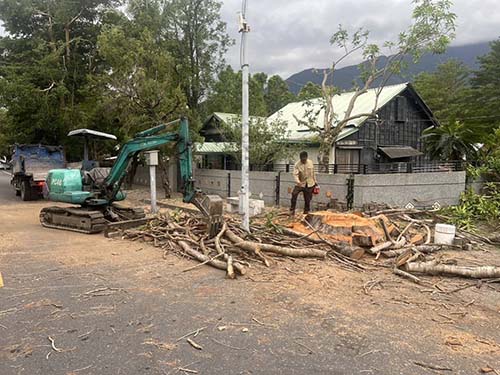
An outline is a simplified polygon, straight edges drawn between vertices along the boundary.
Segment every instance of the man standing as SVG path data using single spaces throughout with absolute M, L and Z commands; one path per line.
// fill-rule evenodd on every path
M 293 216 L 295 212 L 298 195 L 302 192 L 304 196 L 304 214 L 310 213 L 310 205 L 312 198 L 314 188 L 317 183 L 314 169 L 314 165 L 312 161 L 308 159 L 308 154 L 304 151 L 300 153 L 300 160 L 295 164 L 293 173 L 295 182 L 295 187 L 292 194 L 290 211 Z

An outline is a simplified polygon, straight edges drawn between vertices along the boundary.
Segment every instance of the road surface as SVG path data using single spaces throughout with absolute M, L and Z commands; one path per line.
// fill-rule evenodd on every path
M 412 303 L 412 292 L 420 299 L 422 293 L 412 285 L 393 298 L 385 296 L 383 290 L 397 285 L 392 279 L 366 295 L 362 286 L 374 276 L 349 272 L 333 264 L 305 260 L 276 262 L 272 271 L 259 266 L 251 271 L 249 277 L 226 281 L 222 272 L 202 266 L 189 272 L 181 272 L 194 264 L 142 243 L 106 239 L 99 235 L 89 235 L 46 229 L 39 226 L 37 214 L 45 202 L 21 202 L 8 185 L 8 177 L 0 172 L 0 269 L 5 285 L 0 291 L 0 374 L 206 374 L 428 374 L 433 373 L 474 374 L 481 366 L 494 365 L 497 352 L 498 330 L 494 332 L 495 309 L 486 314 L 478 324 L 456 330 L 451 326 L 434 322 L 424 315 L 444 321 L 437 313 L 450 314 L 440 303 L 429 299 L 430 310 Z M 473 350 L 467 335 L 479 336 L 490 345 L 477 343 Z M 446 345 L 445 339 L 456 335 L 464 347 Z M 182 336 L 200 330 L 189 337 L 203 349 L 196 349 Z M 440 371 L 429 370 L 429 365 L 452 369 Z M 456 302 L 449 300 L 445 306 L 450 307 Z

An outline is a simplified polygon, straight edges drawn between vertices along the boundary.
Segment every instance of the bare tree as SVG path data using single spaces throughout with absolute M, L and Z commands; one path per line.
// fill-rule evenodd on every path
M 318 160 L 323 170 L 328 171 L 328 165 L 330 161 L 330 152 L 337 139 L 346 126 L 354 120 L 365 117 L 375 117 L 380 95 L 392 76 L 402 73 L 407 65 L 408 58 L 412 59 L 414 63 L 419 61 L 422 55 L 428 53 L 443 53 L 454 36 L 456 15 L 451 12 L 452 0 L 413 0 L 414 6 L 411 26 L 406 30 L 400 33 L 396 41 L 387 41 L 380 46 L 369 42 L 369 31 L 361 28 L 351 34 L 341 25 L 330 39 L 330 44 L 342 51 L 341 57 L 333 61 L 329 69 L 323 70 L 321 110 L 317 110 L 316 101 L 306 101 L 304 118 L 295 117 L 296 121 L 318 135 L 320 146 Z M 345 113 L 340 115 L 335 112 L 333 99 L 335 95 L 340 94 L 340 90 L 334 86 L 336 67 L 346 59 L 357 53 L 361 53 L 364 61 L 360 66 L 360 83 L 355 83 L 354 92 L 347 106 Z M 372 110 L 365 113 L 353 113 L 357 100 L 372 88 L 376 89 Z M 318 119 L 323 110 L 322 126 L 318 126 Z

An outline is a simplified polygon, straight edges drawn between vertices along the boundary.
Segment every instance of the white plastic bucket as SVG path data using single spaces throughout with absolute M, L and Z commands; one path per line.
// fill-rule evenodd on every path
M 456 232 L 456 228 L 454 225 L 440 224 L 436 224 L 435 228 L 434 239 L 434 243 L 437 244 L 443 244 L 452 245 L 455 237 Z

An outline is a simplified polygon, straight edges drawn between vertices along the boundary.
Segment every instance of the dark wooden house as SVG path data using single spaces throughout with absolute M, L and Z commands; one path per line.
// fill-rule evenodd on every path
M 369 166 L 376 169 L 376 165 L 391 163 L 395 164 L 409 161 L 421 162 L 426 159 L 422 137 L 423 132 L 426 128 L 439 125 L 431 111 L 410 83 L 384 87 L 376 102 L 376 89 L 371 89 L 357 99 L 352 115 L 372 112 L 376 104 L 376 118 L 370 117 L 362 117 L 355 119 L 344 128 L 331 152 L 330 160 L 340 168 L 354 171 L 361 166 Z M 298 123 L 296 118 L 305 120 L 307 111 L 313 110 L 319 113 L 317 117 L 317 126 L 322 127 L 323 116 L 322 101 L 318 99 L 313 101 L 291 103 L 269 117 L 268 121 L 286 121 L 290 130 L 290 141 L 303 143 L 312 161 L 317 162 L 318 148 L 319 144 L 316 134 L 312 133 L 308 128 Z M 347 92 L 335 96 L 333 100 L 334 111 L 340 119 L 345 112 L 354 92 Z

